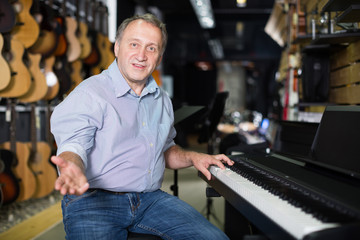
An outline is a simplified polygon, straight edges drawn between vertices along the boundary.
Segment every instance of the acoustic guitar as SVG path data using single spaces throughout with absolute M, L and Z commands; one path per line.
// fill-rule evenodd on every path
M 104 10 L 102 2 L 99 2 L 97 6 L 95 5 L 94 4 L 95 10 L 94 14 L 95 18 L 95 23 L 97 26 L 97 32 L 96 39 L 97 47 L 100 53 L 100 60 L 98 64 L 92 68 L 92 74 L 99 74 L 100 72 L 108 67 L 108 52 L 106 48 L 106 43 L 103 26 L 103 18 L 102 20 Z
M 97 28 L 94 14 L 96 13 L 94 5 L 95 3 L 90 2 L 90 0 L 85 0 L 85 18 L 88 26 L 91 26 L 88 30 L 88 37 L 91 43 L 91 49 L 90 53 L 87 57 L 83 59 L 84 67 L 86 69 L 87 75 L 88 76 L 91 74 L 90 71 L 91 68 L 99 64 L 101 56 L 98 48 L 97 39 Z M 90 11 L 92 12 L 92 16 L 91 20 L 88 16 Z
M 66 7 L 64 1 L 61 8 L 59 8 L 59 12 L 56 16 L 55 19 L 58 23 L 59 27 L 58 36 L 58 44 L 56 49 L 53 54 L 56 57 L 65 55 L 67 51 L 68 45 L 68 43 L 65 35 L 66 31 L 66 24 L 65 20 L 66 14 Z
M 26 55 L 27 55 L 28 63 L 28 68 L 30 72 L 32 81 L 29 89 L 26 94 L 18 97 L 19 101 L 22 102 L 26 103 L 35 102 L 40 100 L 44 98 L 47 92 L 48 87 L 44 73 L 41 71 L 40 66 L 41 58 L 41 54 L 33 54 L 28 52 Z
M 52 111 L 52 106 L 50 101 L 47 101 L 46 103 L 45 120 L 45 135 L 46 141 L 49 145 L 51 149 L 51 155 L 56 155 L 57 147 L 54 138 L 53 134 L 51 133 L 51 129 L 50 122 Z M 50 162 L 51 164 L 57 172 L 57 166 L 51 162 Z
M 59 82 L 59 91 L 57 96 L 62 100 L 71 87 L 72 82 L 70 76 L 71 69 L 69 59 L 69 51 L 73 50 L 74 46 L 78 45 L 79 50 L 77 54 L 80 55 L 80 44 L 76 38 L 75 33 L 76 28 L 69 30 L 69 25 L 68 18 L 66 14 L 67 10 L 66 5 L 66 1 L 62 1 L 60 10 L 61 14 L 56 17 L 57 21 L 62 23 L 65 31 L 62 33 L 65 35 L 59 35 L 65 37 L 66 43 L 66 51 L 63 55 L 58 54 L 58 55 L 54 54 L 56 57 L 53 70 L 57 77 Z M 73 40 L 69 42 L 69 34 Z M 74 42 L 74 38 L 76 41 L 78 42 Z
M 1 164 L 0 170 L 1 168 L 0 175 L 0 183 L 2 190 L 2 200 L 4 205 L 9 204 L 15 202 L 19 195 L 20 189 L 18 188 L 20 188 L 18 180 L 12 170 L 12 166 L 14 161 L 15 161 L 15 154 L 12 152 L 8 150 L 4 149 L 0 149 L 0 166 Z
M 40 30 L 39 26 L 35 19 L 34 18 L 30 13 L 30 9 L 32 5 L 33 1 L 31 0 L 16 0 L 13 5 L 16 13 L 17 13 L 17 20 L 16 25 L 12 28 L 11 33 L 15 39 L 19 41 L 23 44 L 25 48 L 29 48 L 30 47 L 35 43 L 39 36 Z
M 58 37 L 61 31 L 60 26 L 54 17 L 53 5 L 52 0 L 50 0 L 48 4 L 43 1 L 36 0 L 33 5 L 35 5 L 33 13 L 37 20 L 40 27 L 40 34 L 35 43 L 28 49 L 32 53 L 36 53 L 40 54 L 45 58 L 50 56 L 53 54 L 57 47 L 59 39 Z
M 68 62 L 72 62 L 76 60 L 80 57 L 81 51 L 81 47 L 80 42 L 76 35 L 76 33 L 78 26 L 77 22 L 74 16 L 67 16 L 65 17 L 66 25 L 66 33 L 65 35 L 68 42 L 67 57 Z M 66 7 L 66 0 L 63 0 L 63 3 Z
M 16 20 L 16 15 L 13 6 L 8 2 L 10 1 L 0 1 L 0 32 L 8 32 L 15 26 Z
M 47 100 L 52 100 L 57 96 L 59 92 L 60 86 L 58 78 L 54 72 L 53 67 L 54 67 L 55 59 L 56 61 L 55 56 L 51 56 L 42 60 L 44 66 L 43 68 L 43 72 L 44 72 L 47 84 L 47 92 L 44 98 L 42 99 Z
M 23 201 L 30 199 L 34 195 L 36 188 L 36 180 L 34 175 L 29 166 L 29 162 L 28 162 L 30 154 L 30 150 L 27 143 L 19 142 L 16 139 L 16 116 L 15 101 L 11 99 L 8 99 L 8 105 L 10 105 L 11 116 L 10 129 L 10 142 L 1 143 L 0 147 L 9 150 L 15 154 L 15 157 L 12 164 L 12 170 L 17 179 L 19 179 L 19 195 L 16 201 L 18 202 Z
M 23 60 L 24 50 L 25 52 L 24 46 L 21 42 L 11 37 L 11 36 L 8 32 L 2 36 L 4 36 L 4 51 L 3 51 L 5 58 L 9 64 L 11 72 L 11 78 L 10 82 L 7 87 L 0 91 L 0 97 L 8 97 L 12 98 L 21 96 L 25 94 L 30 88 L 31 82 L 31 78 L 30 73 Z
M 54 66 L 54 72 L 56 75 L 58 79 L 60 87 L 59 89 L 58 96 L 59 99 L 62 100 L 67 96 L 66 94 L 70 89 L 72 84 L 72 80 L 70 75 L 71 73 L 71 68 L 70 64 L 72 64 L 67 61 L 67 57 L 65 54 L 64 56 L 56 57 L 56 60 Z
M 7 62 L 3 56 L 2 53 L 4 42 L 4 40 L 2 34 L 0 34 L 0 70 L 1 74 L 0 83 L 0 90 L 1 90 L 7 87 L 9 84 L 11 80 L 11 73 L 10 68 Z
M 36 104 L 32 102 L 31 107 L 31 143 L 27 143 L 31 151 L 29 162 L 30 167 L 34 173 L 36 178 L 36 190 L 33 196 L 35 198 L 40 198 L 46 196 L 51 193 L 54 189 L 54 184 L 57 177 L 57 173 L 49 161 L 51 154 L 51 148 L 47 142 L 37 140 L 37 131 L 40 127 L 35 124 L 40 122 L 38 114 L 36 114 Z
M 97 42 L 101 57 L 99 64 L 92 69 L 93 73 L 94 74 L 98 74 L 109 66 L 115 58 L 113 50 L 113 45 L 110 41 L 108 37 L 108 20 L 107 22 L 108 15 L 108 11 L 106 6 L 100 2 L 100 4 L 98 10 L 98 19 L 100 26 L 99 31 L 97 35 Z
M 52 111 L 52 106 L 50 101 L 47 101 L 46 103 L 45 120 L 46 120 L 45 125 L 45 133 L 46 141 L 50 146 L 52 150 L 52 155 L 56 155 L 57 146 L 56 145 L 53 134 L 51 133 L 51 129 L 50 122 Z M 56 166 L 55 164 L 54 166 Z
M 3 186 L 1 182 L 0 183 L 0 209 L 3 204 L 3 198 L 4 200 L 3 196 L 3 192 L 2 187 Z M 0 160 L 0 174 L 2 173 L 4 166 L 3 162 Z
M 80 13 L 81 9 L 84 9 L 83 5 L 84 3 L 83 1 L 77 0 L 76 1 L 76 18 L 78 25 L 78 27 L 76 33 L 78 40 L 79 38 L 81 49 L 81 53 L 79 57 L 80 59 L 84 59 L 90 55 L 91 51 L 91 43 L 89 38 L 88 37 L 88 27 L 86 22 L 87 14 L 85 13 L 85 20 L 81 20 L 84 18 L 81 18 Z M 86 12 L 86 8 L 85 10 L 83 12 Z
M 78 85 L 83 81 L 82 75 L 81 73 L 83 64 L 82 64 L 81 60 L 77 60 L 71 63 L 71 73 L 70 75 L 72 82 L 71 86 L 67 94 L 68 94 Z
M 106 5 L 104 5 L 102 13 L 103 29 L 104 29 L 103 32 L 104 37 L 103 40 L 104 41 L 103 44 L 104 51 L 106 51 L 107 59 L 106 57 L 107 61 L 106 68 L 108 68 L 114 60 L 115 59 L 114 48 L 114 43 L 111 42 L 109 38 L 109 31 L 108 33 L 109 26 L 108 22 L 109 14 L 108 9 Z

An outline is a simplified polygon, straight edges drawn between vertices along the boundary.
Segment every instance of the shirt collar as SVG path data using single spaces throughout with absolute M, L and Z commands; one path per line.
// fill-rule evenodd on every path
M 116 97 L 120 97 L 132 90 L 122 75 L 117 65 L 116 58 L 108 68 L 110 76 L 115 86 L 114 91 L 116 95 Z M 154 78 L 151 76 L 149 76 L 145 88 L 143 89 L 142 96 L 143 96 L 147 94 L 153 94 L 154 92 L 154 98 L 158 97 L 160 93 L 159 87 L 156 82 Z

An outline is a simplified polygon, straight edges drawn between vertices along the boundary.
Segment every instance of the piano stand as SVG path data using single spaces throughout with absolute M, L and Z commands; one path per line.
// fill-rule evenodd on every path
M 227 201 L 225 201 L 225 224 L 224 231 L 227 236 L 231 239 L 254 240 L 268 239 L 246 218 L 235 208 Z
M 215 189 L 211 187 L 207 187 L 206 190 L 206 195 L 208 198 L 213 197 L 221 197 L 221 196 Z
M 221 196 L 216 190 L 211 187 L 207 187 L 206 190 L 206 194 L 207 200 L 206 205 L 202 211 L 201 212 L 202 214 L 206 213 L 206 217 L 209 221 L 211 215 L 217 223 L 220 224 L 221 224 L 221 222 L 217 217 L 214 212 L 215 212 L 213 208 L 213 201 L 212 197 L 219 197 Z

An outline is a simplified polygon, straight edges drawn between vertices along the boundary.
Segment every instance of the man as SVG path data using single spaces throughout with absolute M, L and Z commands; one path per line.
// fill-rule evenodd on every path
M 126 239 L 128 231 L 158 235 L 165 239 L 227 239 L 226 235 L 211 224 L 193 208 L 177 198 L 160 190 L 165 167 L 175 169 L 193 166 L 210 179 L 211 175 L 207 168 L 212 164 L 224 168 L 223 161 L 231 165 L 232 161 L 224 155 L 210 155 L 183 150 L 175 144 L 173 140 L 176 134 L 173 124 L 174 116 L 170 98 L 157 86 L 151 74 L 160 63 L 166 46 L 167 36 L 165 25 L 150 13 L 125 20 L 118 30 L 114 50 L 116 58 L 107 70 L 84 81 L 60 104 L 54 110 L 51 120 L 51 127 L 58 146 L 58 155 L 50 158 L 58 167 L 60 174 L 55 184 L 55 189 L 65 195 L 62 202 L 63 218 L 67 239 Z

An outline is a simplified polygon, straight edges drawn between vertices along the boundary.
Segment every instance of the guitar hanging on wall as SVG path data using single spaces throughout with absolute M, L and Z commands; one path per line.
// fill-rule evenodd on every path
M 1 164 L 0 170 L 1 168 L 0 175 L 0 183 L 2 191 L 2 200 L 4 205 L 9 204 L 15 202 L 19 195 L 19 184 L 18 180 L 12 170 L 12 166 L 14 161 L 15 161 L 15 157 L 14 153 L 8 150 L 4 149 L 0 149 L 0 166 Z
M 30 13 L 30 9 L 32 5 L 33 1 L 31 0 L 16 0 L 13 4 L 16 14 L 17 12 L 16 18 L 17 20 L 15 26 L 12 28 L 11 33 L 15 39 L 19 41 L 23 44 L 25 48 L 29 48 L 35 43 L 39 36 L 40 30 L 39 26 L 35 19 Z
M 36 190 L 33 196 L 35 198 L 40 198 L 46 196 L 51 193 L 54 189 L 54 184 L 56 180 L 57 176 L 56 170 L 52 166 L 49 161 L 51 154 L 51 148 L 47 142 L 39 141 L 37 139 L 37 131 L 40 127 L 39 121 L 39 114 L 36 113 L 36 104 L 31 102 L 31 120 L 30 118 L 31 126 L 31 143 L 27 143 L 31 151 L 29 160 L 29 164 L 36 177 Z
M 10 83 L 11 79 L 11 71 L 9 66 L 7 62 L 3 56 L 2 53 L 4 43 L 4 39 L 2 34 L 0 34 L 0 70 L 1 74 L 0 83 L 0 91 L 7 87 Z
M 4 97 L 15 98 L 24 95 L 29 90 L 31 82 L 31 78 L 30 73 L 27 67 L 23 61 L 23 57 L 25 49 L 23 44 L 19 41 L 13 38 L 10 33 L 7 33 L 3 35 L 4 37 L 4 49 L 3 53 L 10 67 L 11 73 L 11 78 L 10 82 L 7 87 L 0 91 L 0 97 Z
M 16 104 L 14 99 L 8 99 L 8 111 L 10 111 L 10 142 L 1 143 L 0 147 L 9 150 L 13 153 L 15 157 L 12 163 L 12 170 L 18 180 L 19 186 L 19 195 L 16 201 L 22 201 L 30 199 L 34 195 L 36 188 L 36 181 L 35 177 L 33 173 L 29 167 L 29 162 L 30 150 L 27 144 L 22 142 L 18 142 L 16 138 L 16 115 L 17 113 L 15 108 Z
M 0 32 L 2 33 L 11 31 L 12 29 L 15 25 L 16 21 L 16 17 L 15 12 L 13 6 L 8 2 L 10 1 L 0 1 Z
M 40 27 L 40 34 L 35 43 L 28 49 L 32 53 L 37 53 L 41 54 L 45 58 L 50 57 L 54 52 L 57 48 L 59 39 L 58 36 L 60 32 L 60 26 L 54 17 L 54 12 L 52 8 L 53 5 L 52 0 L 50 0 L 48 4 L 43 1 L 35 0 L 35 6 L 33 13 L 36 17 L 38 19 L 38 23 Z

